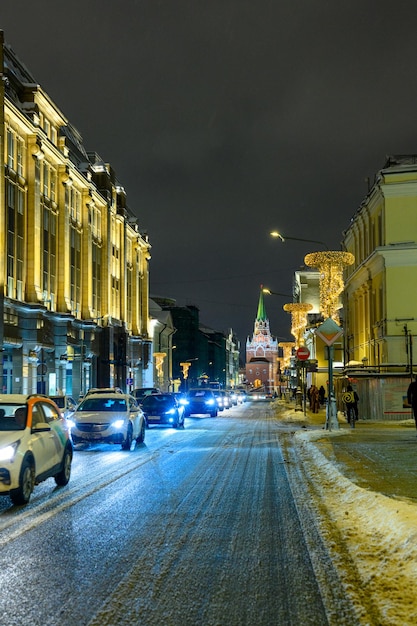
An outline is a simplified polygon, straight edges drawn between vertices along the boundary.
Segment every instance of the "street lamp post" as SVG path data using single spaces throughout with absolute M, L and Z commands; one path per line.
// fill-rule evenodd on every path
M 279 232 L 275 230 L 270 232 L 270 235 L 274 238 L 276 238 L 283 242 L 287 240 L 292 240 L 319 244 L 323 246 L 326 250 L 328 250 L 328 246 L 323 242 L 318 240 L 307 239 L 296 237 L 285 236 L 285 237 Z

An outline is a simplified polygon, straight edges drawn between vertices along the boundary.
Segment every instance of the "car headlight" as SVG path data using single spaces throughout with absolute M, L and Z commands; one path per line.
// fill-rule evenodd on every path
M 20 442 L 19 441 L 10 445 L 0 448 L 0 461 L 13 461 L 17 451 Z
M 189 404 L 188 400 L 184 399 L 182 399 L 178 402 L 180 402 L 180 404 L 185 406 Z
M 123 427 L 125 423 L 125 420 L 122 419 L 118 419 L 112 423 L 112 426 L 117 429 L 119 429 Z
M 212 399 L 210 399 L 206 401 L 206 404 L 209 405 L 213 405 L 215 401 Z
M 76 422 L 75 421 L 71 419 L 67 419 L 66 422 L 67 425 L 70 430 L 76 426 Z
M 167 415 L 174 415 L 176 411 L 174 410 L 176 409 L 172 408 L 167 411 L 166 412 Z

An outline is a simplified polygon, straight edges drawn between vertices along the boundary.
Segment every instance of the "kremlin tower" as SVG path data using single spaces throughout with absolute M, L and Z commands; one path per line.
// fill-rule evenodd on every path
M 270 332 L 269 322 L 265 310 L 263 290 L 261 285 L 257 314 L 254 326 L 254 331 L 251 339 L 248 337 L 246 344 L 246 379 L 254 389 L 264 390 L 267 393 L 275 393 L 278 382 L 278 345 L 277 340 L 273 338 Z

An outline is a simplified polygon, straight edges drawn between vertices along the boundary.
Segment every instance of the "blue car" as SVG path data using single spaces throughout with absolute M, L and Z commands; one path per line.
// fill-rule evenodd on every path
M 218 406 L 216 398 L 212 390 L 203 388 L 190 389 L 187 395 L 188 400 L 188 404 L 186 407 L 186 415 L 189 416 L 195 414 L 208 414 L 212 417 L 216 417 L 218 414 Z

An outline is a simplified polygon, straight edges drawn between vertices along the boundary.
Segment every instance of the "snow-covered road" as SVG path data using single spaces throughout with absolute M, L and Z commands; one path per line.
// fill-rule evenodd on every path
M 153 429 L 147 431 L 145 444 L 130 453 L 101 445 L 76 451 L 73 476 L 68 488 L 58 490 L 48 481 L 38 487 L 28 508 L 20 509 L 0 501 L 0 581 L 1 585 L 0 612 L 5 624 L 24 626 L 110 626 L 129 625 L 176 626 L 309 625 L 355 625 L 359 622 L 331 561 L 327 547 L 317 530 L 314 507 L 308 506 L 301 489 L 303 477 L 288 471 L 296 457 L 282 456 L 282 445 L 294 439 L 289 426 L 277 419 L 272 406 L 249 404 L 224 413 L 217 418 L 187 418 L 185 430 Z

